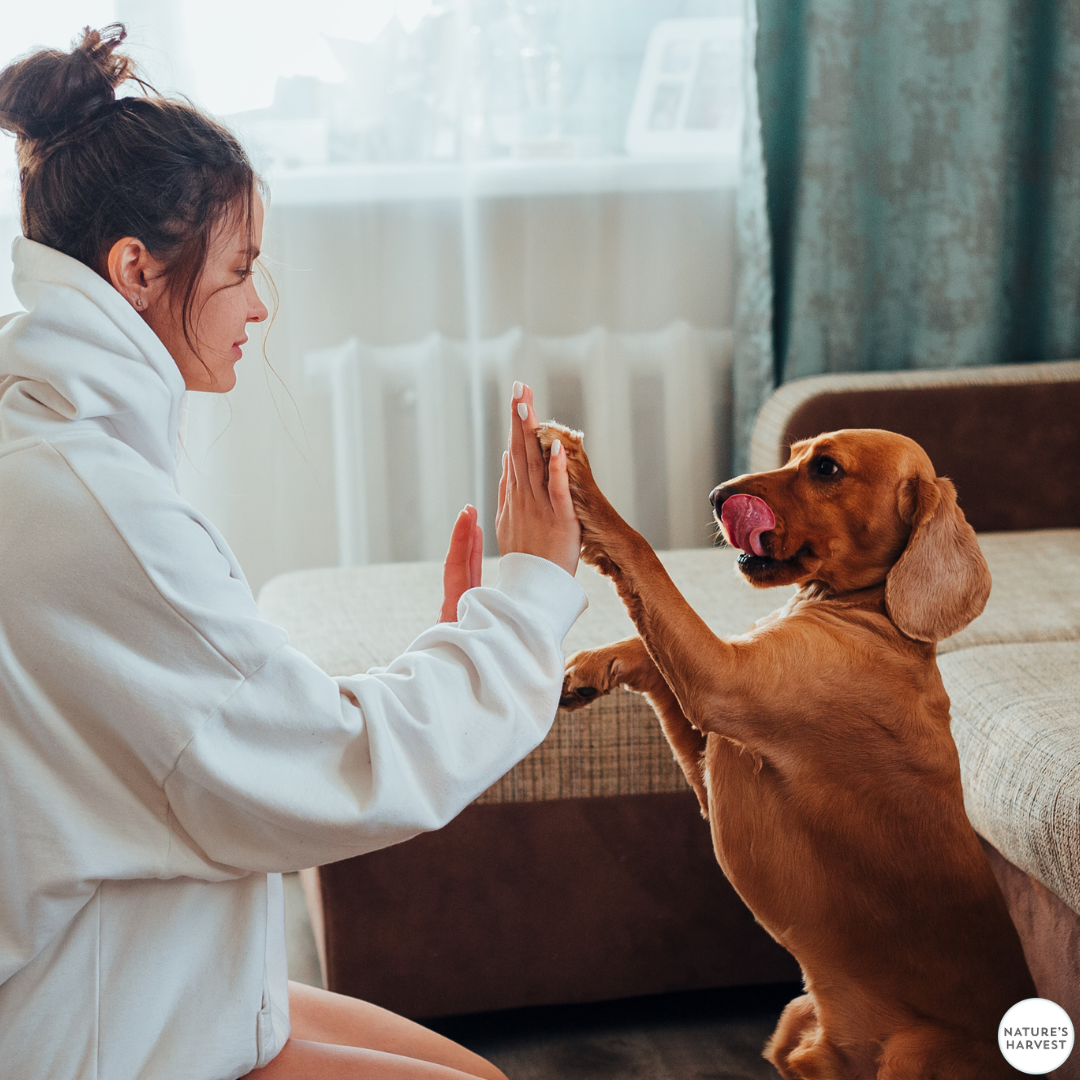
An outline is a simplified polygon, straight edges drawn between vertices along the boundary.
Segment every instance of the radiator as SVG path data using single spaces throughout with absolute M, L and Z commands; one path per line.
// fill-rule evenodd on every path
M 355 338 L 305 357 L 305 373 L 311 387 L 330 395 L 339 562 L 344 565 L 443 558 L 453 521 L 467 501 L 480 505 L 488 553 L 496 553 L 494 519 L 501 458 L 509 426 L 511 384 L 518 379 L 533 386 L 537 413 L 582 430 L 595 477 L 615 508 L 657 548 L 709 545 L 713 532 L 707 493 L 729 475 L 732 332 L 700 329 L 679 320 L 654 333 L 622 334 L 598 327 L 576 336 L 544 337 L 512 329 L 499 337 L 470 344 L 435 333 L 407 345 L 371 346 Z

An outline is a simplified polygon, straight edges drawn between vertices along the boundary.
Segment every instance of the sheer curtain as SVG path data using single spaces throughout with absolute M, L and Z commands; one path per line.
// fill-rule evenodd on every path
M 582 428 L 602 481 L 619 507 L 659 546 L 710 542 L 708 489 L 728 474 L 741 13 L 739 0 L 396 0 L 344 3 L 279 0 L 258 6 L 194 0 L 97 0 L 98 12 L 83 4 L 60 35 L 56 11 L 36 27 L 30 15 L 12 53 L 36 44 L 65 44 L 85 21 L 124 20 L 149 79 L 163 89 L 179 89 L 236 128 L 271 188 L 263 251 L 281 302 L 270 332 L 252 334 L 230 396 L 191 395 L 182 478 L 185 494 L 212 518 L 232 544 L 254 588 L 280 571 L 335 563 L 439 556 L 455 512 L 466 499 L 481 505 L 493 551 L 493 505 L 513 378 L 535 381 L 541 411 Z

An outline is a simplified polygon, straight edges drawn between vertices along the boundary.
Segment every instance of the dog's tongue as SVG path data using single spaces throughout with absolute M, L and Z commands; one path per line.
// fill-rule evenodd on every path
M 760 534 L 775 527 L 775 518 L 769 506 L 760 498 L 743 494 L 737 494 L 729 497 L 722 503 L 721 520 L 727 531 L 733 546 L 762 557 L 765 554 L 760 541 Z

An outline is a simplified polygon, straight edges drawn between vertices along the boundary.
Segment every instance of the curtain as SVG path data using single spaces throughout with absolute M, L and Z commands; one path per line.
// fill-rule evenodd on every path
M 1080 354 L 1080 4 L 1050 0 L 1008 0 L 981 4 L 943 0 L 756 0 L 756 82 L 760 127 L 747 126 L 748 139 L 760 134 L 757 155 L 746 155 L 740 229 L 743 274 L 735 325 L 749 328 L 737 339 L 736 371 L 750 386 L 737 402 L 743 432 L 770 384 L 826 372 L 967 366 L 1067 358 Z

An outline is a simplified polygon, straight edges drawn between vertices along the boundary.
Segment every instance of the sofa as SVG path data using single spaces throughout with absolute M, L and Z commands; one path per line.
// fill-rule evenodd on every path
M 382 851 L 307 871 L 304 881 L 326 985 L 416 1017 L 795 980 L 799 968 L 755 922 L 717 867 L 698 808 L 643 697 L 619 690 L 575 714 L 559 713 L 547 740 L 444 829 Z M 780 388 L 758 416 L 751 451 L 751 472 L 778 467 L 793 440 L 842 427 L 883 427 L 914 436 L 959 489 L 960 504 L 977 531 L 995 582 L 985 613 L 939 648 L 939 662 L 950 697 L 969 817 L 981 837 L 1018 927 L 1038 989 L 1080 1019 L 1080 394 L 1080 361 L 941 372 L 872 373 L 807 379 Z M 268 582 L 258 597 L 264 616 L 286 628 L 294 645 L 333 675 L 385 664 L 434 620 L 441 592 L 441 568 L 432 562 L 292 572 Z M 736 634 L 786 600 L 790 589 L 754 590 L 738 574 L 730 548 L 676 550 L 660 555 L 676 583 L 716 633 Z M 591 604 L 565 640 L 567 653 L 627 636 L 633 629 L 609 583 L 584 565 L 578 572 Z M 1080 1076 L 1070 1061 L 1055 1076 Z

